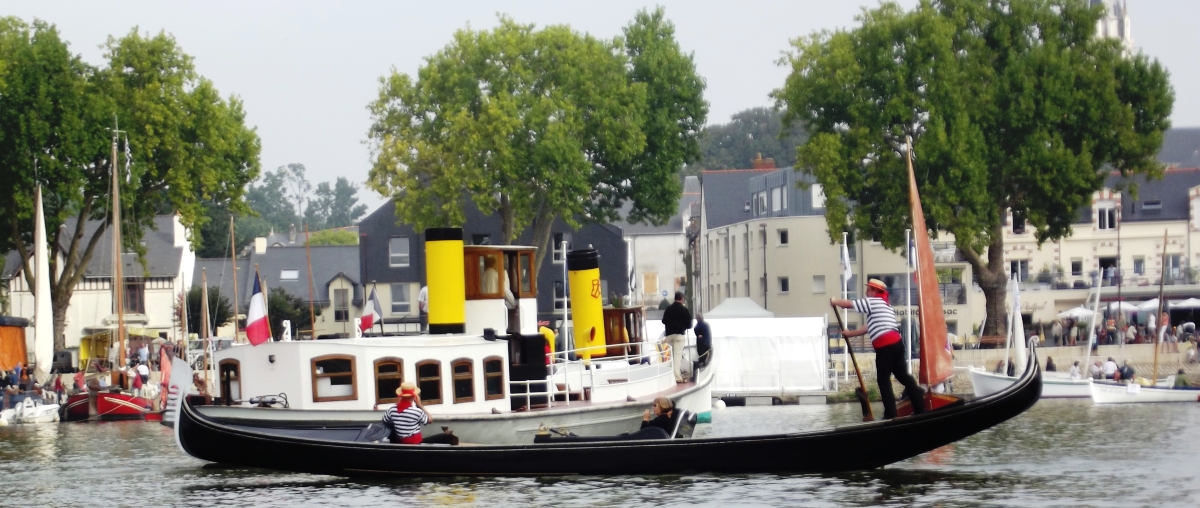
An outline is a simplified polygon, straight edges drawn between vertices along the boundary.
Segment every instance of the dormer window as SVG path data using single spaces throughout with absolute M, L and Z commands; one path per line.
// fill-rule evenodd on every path
M 1098 229 L 1104 230 L 1109 229 L 1115 229 L 1117 226 L 1116 207 L 1103 207 L 1098 209 Z
M 1161 211 L 1162 207 L 1162 203 L 1161 200 L 1147 200 L 1143 202 L 1142 211 Z

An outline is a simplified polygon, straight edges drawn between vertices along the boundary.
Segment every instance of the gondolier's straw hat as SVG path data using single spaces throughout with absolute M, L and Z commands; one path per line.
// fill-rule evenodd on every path
M 867 286 L 875 289 L 881 291 L 887 291 L 887 285 L 879 279 L 870 279 L 867 284 Z
M 413 382 L 403 382 L 396 391 L 396 393 L 399 397 L 406 398 L 413 398 L 420 394 L 420 390 Z

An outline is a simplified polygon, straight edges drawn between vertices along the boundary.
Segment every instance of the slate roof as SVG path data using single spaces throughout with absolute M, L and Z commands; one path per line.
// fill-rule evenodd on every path
M 207 282 L 210 287 L 218 287 L 222 295 L 233 301 L 233 263 L 227 258 L 197 258 L 192 279 L 193 286 L 201 286 L 201 274 L 206 270 L 207 274 Z M 246 295 L 242 294 L 244 283 L 252 272 L 252 266 L 249 259 L 238 259 L 237 264 L 237 276 L 239 281 L 238 296 L 242 303 L 240 307 L 240 312 L 245 312 Z
M 618 221 L 613 223 L 627 235 L 668 234 L 683 234 L 685 225 L 683 217 L 687 214 L 692 204 L 700 201 L 701 188 L 699 178 L 695 176 L 686 176 L 684 183 L 684 188 L 682 192 L 676 214 L 671 217 L 667 223 L 661 226 L 652 225 L 641 222 L 632 224 L 625 221 Z M 632 207 L 632 203 L 626 203 L 620 212 L 622 216 L 627 217 Z
M 751 178 L 780 170 L 777 167 L 769 169 L 717 170 L 702 171 L 700 181 L 703 191 L 707 228 L 713 229 L 744 221 L 753 218 L 752 213 L 745 208 L 750 197 L 749 184 Z
M 238 269 L 239 297 L 243 310 L 248 304 L 253 288 L 253 273 L 256 265 L 268 289 L 282 288 L 289 294 L 308 303 L 310 297 L 306 249 L 286 247 L 268 247 L 264 254 L 253 253 L 249 259 L 239 261 Z M 328 284 L 338 276 L 343 275 L 354 284 L 352 304 L 360 306 L 363 299 L 363 288 L 359 278 L 360 254 L 358 245 L 348 246 L 312 246 L 311 250 L 315 304 L 328 305 Z M 210 286 L 215 285 L 213 273 L 220 274 L 223 267 L 227 278 L 231 277 L 229 261 L 220 259 L 198 259 L 193 284 L 199 285 L 199 269 L 207 266 Z M 299 277 L 295 280 L 281 280 L 281 270 L 299 270 Z M 228 294 L 232 299 L 232 290 Z M 226 290 L 223 284 L 222 291 Z
M 145 258 L 146 266 L 144 270 L 135 253 L 126 253 L 122 256 L 124 263 L 123 274 L 126 278 L 133 277 L 163 277 L 172 278 L 178 275 L 184 247 L 175 247 L 173 215 L 162 215 L 154 218 L 153 227 L 145 230 L 142 239 L 146 252 Z M 85 277 L 100 278 L 108 278 L 112 276 L 112 234 L 110 228 L 100 237 L 85 271 Z M 14 251 L 7 254 L 3 275 L 4 280 L 10 278 L 20 267 L 20 255 Z M 84 225 L 84 240 L 88 239 L 103 222 L 91 220 Z M 64 234 L 60 241 L 61 250 L 65 252 L 69 244 L 69 237 Z M 75 219 L 69 219 L 63 224 L 67 231 L 72 231 L 76 223 Z
M 1122 220 L 1128 222 L 1174 221 L 1190 219 L 1188 189 L 1200 185 L 1200 167 L 1167 169 L 1161 180 L 1148 180 L 1141 175 L 1128 180 L 1115 173 L 1106 180 L 1105 187 L 1113 188 L 1123 183 L 1127 186 L 1130 182 L 1137 183 L 1137 199 L 1132 199 L 1127 190 L 1122 200 Z M 1147 201 L 1160 201 L 1161 210 L 1146 209 Z M 1078 222 L 1088 222 L 1092 221 L 1089 208 Z

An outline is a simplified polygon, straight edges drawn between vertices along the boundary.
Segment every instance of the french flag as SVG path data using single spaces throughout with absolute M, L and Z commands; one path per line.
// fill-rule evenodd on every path
M 247 325 L 246 329 L 247 337 L 251 344 L 256 346 L 271 339 L 271 332 L 267 314 L 267 309 L 266 300 L 261 290 L 260 280 L 256 272 L 253 290 L 247 315 Z
M 360 330 L 365 332 L 371 328 L 375 324 L 380 321 L 382 313 L 380 304 L 374 288 L 372 288 L 367 307 L 367 312 L 362 317 L 360 321 Z

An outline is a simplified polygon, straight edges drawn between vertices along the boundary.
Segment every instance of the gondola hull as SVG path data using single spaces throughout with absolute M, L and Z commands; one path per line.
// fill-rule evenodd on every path
M 665 440 L 468 446 L 410 445 L 354 441 L 355 431 L 275 429 L 227 425 L 208 419 L 184 402 L 175 434 L 183 452 L 205 461 L 297 472 L 343 476 L 401 475 L 406 476 L 470 476 L 676 474 L 702 472 L 729 473 L 819 473 L 871 469 L 900 461 L 962 439 L 1019 415 L 1038 401 L 1042 384 L 1035 356 L 1031 353 L 1027 372 L 1007 389 L 987 397 L 913 416 L 812 432 L 755 436 Z

